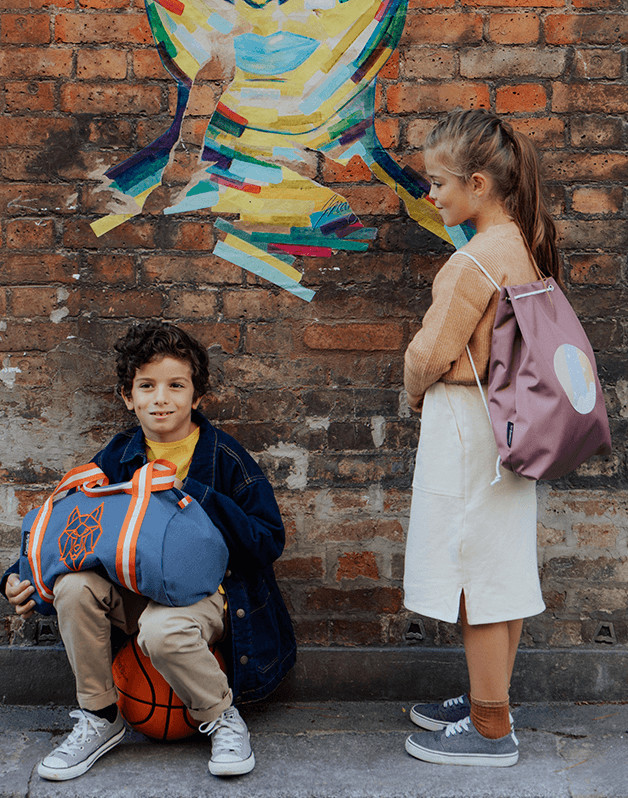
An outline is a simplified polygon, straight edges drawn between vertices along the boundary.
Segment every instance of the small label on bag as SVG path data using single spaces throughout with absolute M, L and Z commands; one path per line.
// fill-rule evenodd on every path
M 511 448 L 514 429 L 514 423 L 512 422 L 507 422 L 507 444 L 509 448 L 510 446 Z
M 186 495 L 187 496 L 182 497 L 180 501 L 177 503 L 180 508 L 183 509 L 188 506 L 191 502 L 192 501 L 191 497 Z

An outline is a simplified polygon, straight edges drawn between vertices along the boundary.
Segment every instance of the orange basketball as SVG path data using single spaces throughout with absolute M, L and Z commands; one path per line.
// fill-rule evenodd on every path
M 136 636 L 126 642 L 115 657 L 113 664 L 113 679 L 119 693 L 118 706 L 122 715 L 134 729 L 154 739 L 165 740 L 176 740 L 192 735 L 199 725 L 189 714 L 186 708 L 170 686 L 138 647 Z M 224 660 L 218 649 L 210 647 L 222 669 L 226 670 Z

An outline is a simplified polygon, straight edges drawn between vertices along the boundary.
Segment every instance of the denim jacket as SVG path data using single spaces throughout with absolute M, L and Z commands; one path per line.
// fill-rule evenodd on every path
M 272 488 L 255 461 L 235 439 L 214 427 L 199 411 L 193 411 L 192 419 L 200 428 L 200 434 L 183 487 L 184 491 L 197 500 L 223 535 L 229 550 L 229 561 L 223 582 L 228 604 L 228 636 L 222 650 L 226 660 L 230 682 L 236 703 L 259 700 L 275 689 L 295 661 L 296 647 L 291 621 L 275 579 L 272 564 L 282 553 L 285 537 L 283 525 Z M 142 427 L 136 427 L 116 435 L 93 459 L 113 483 L 125 481 L 147 460 Z

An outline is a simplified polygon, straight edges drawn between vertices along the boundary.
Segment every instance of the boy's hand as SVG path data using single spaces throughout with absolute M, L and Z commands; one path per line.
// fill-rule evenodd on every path
M 7 579 L 5 587 L 6 596 L 10 604 L 14 607 L 16 614 L 25 619 L 29 618 L 34 614 L 35 606 L 35 601 L 29 598 L 35 590 L 30 581 L 26 580 L 20 581 L 19 576 L 13 572 Z
M 183 489 L 183 482 L 177 477 L 175 477 L 174 486 L 174 488 L 181 490 Z

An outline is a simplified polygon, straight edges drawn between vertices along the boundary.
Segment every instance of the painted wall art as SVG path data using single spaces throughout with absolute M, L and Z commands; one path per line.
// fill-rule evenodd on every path
M 235 63 L 234 77 L 209 115 L 198 169 L 172 205 L 163 211 L 169 215 L 209 208 L 219 216 L 212 222 L 219 233 L 214 254 L 275 284 L 308 302 L 315 292 L 301 284 L 302 275 L 293 265 L 299 256 L 330 257 L 335 250 L 364 252 L 376 235 L 376 229 L 364 226 L 341 195 L 297 171 L 311 150 L 343 165 L 358 155 L 378 179 L 398 193 L 415 222 L 457 247 L 465 243 L 473 232 L 463 227 L 444 228 L 439 214 L 427 197 L 430 185 L 412 169 L 400 166 L 379 142 L 374 125 L 376 77 L 399 42 L 405 21 L 408 0 L 146 0 L 146 11 L 158 53 L 178 88 L 176 115 L 169 129 L 139 152 L 105 172 L 112 188 L 126 199 L 125 213 L 111 213 L 93 223 L 93 231 L 99 236 L 139 214 L 152 191 L 159 186 L 181 134 L 181 128 L 195 78 L 212 57 L 218 41 L 233 48 Z

